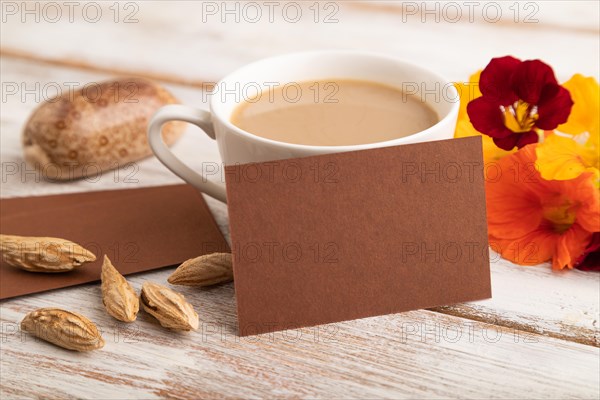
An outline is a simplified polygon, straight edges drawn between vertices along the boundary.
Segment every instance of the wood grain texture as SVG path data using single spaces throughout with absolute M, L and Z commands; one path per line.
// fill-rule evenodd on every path
M 186 335 L 166 331 L 144 312 L 134 325 L 119 323 L 106 314 L 101 304 L 99 285 L 89 285 L 9 300 L 0 304 L 0 397 L 5 398 L 192 398 L 203 397 L 418 398 L 599 398 L 600 275 L 578 271 L 552 272 L 548 265 L 523 268 L 492 256 L 492 300 L 360 320 L 250 338 L 237 338 L 234 292 L 231 284 L 206 290 L 181 289 L 200 313 L 201 330 Z M 392 2 L 338 2 L 337 24 L 312 23 L 311 2 L 301 3 L 305 17 L 293 25 L 278 17 L 274 22 L 220 21 L 220 15 L 202 22 L 202 3 L 152 1 L 138 3 L 137 24 L 114 23 L 109 8 L 113 2 L 100 2 L 105 18 L 96 23 L 88 23 L 76 12 L 74 23 L 21 23 L 19 15 L 2 23 L 0 39 L 2 94 L 0 129 L 1 197 L 9 197 L 158 185 L 182 182 L 152 157 L 135 164 L 135 169 L 112 171 L 93 181 L 85 180 L 60 184 L 44 182 L 21 161 L 20 132 L 30 112 L 55 84 L 96 82 L 113 76 L 134 74 L 160 79 L 185 104 L 207 108 L 206 85 L 249 61 L 283 52 L 331 48 L 370 50 L 398 56 L 432 67 L 452 79 L 463 80 L 495 56 L 511 54 L 524 58 L 541 58 L 554 66 L 561 81 L 577 71 L 597 77 L 599 69 L 598 2 L 559 3 L 539 2 L 539 24 L 511 24 L 507 13 L 498 24 L 477 19 L 474 23 L 422 23 L 418 15 L 403 22 L 402 6 Z M 104 349 L 87 355 L 61 350 L 18 331 L 18 321 L 34 308 L 57 305 L 83 313 L 101 326 L 107 344 Z M 202 169 L 203 162 L 220 163 L 216 143 L 193 127 L 172 149 L 194 169 Z M 146 279 L 165 284 L 170 269 L 137 275 L 131 279 L 137 291 Z M 206 199 L 222 231 L 228 236 L 226 205 Z M 18 85 L 17 94 L 9 93 L 6 83 Z
M 354 1 L 345 3 L 347 7 L 354 8 L 368 12 L 387 13 L 403 15 L 406 20 L 414 18 L 420 20 L 433 18 L 437 12 L 440 16 L 439 20 L 452 23 L 467 23 L 488 24 L 493 22 L 513 30 L 522 30 L 543 29 L 562 30 L 569 34 L 577 33 L 592 34 L 600 33 L 598 22 L 599 5 L 585 0 L 581 1 L 552 1 L 524 2 L 517 5 L 513 2 L 482 1 L 470 4 L 463 2 L 442 2 L 432 3 L 412 1 Z M 587 10 L 582 14 L 578 10 Z
M 492 252 L 492 299 L 437 308 L 436 311 L 536 333 L 548 336 L 570 340 L 598 347 L 600 343 L 600 276 L 596 273 L 577 271 L 552 271 L 549 263 L 533 267 L 515 265 Z
M 491 58 L 508 54 L 526 58 L 540 58 L 554 66 L 560 80 L 566 80 L 576 71 L 597 77 L 600 68 L 600 59 L 584 55 L 597 53 L 598 44 L 598 6 L 596 2 L 562 3 L 551 1 L 531 2 L 538 5 L 537 11 L 519 7 L 520 13 L 516 18 L 510 7 L 513 3 L 505 1 L 492 2 L 500 8 L 498 22 L 491 7 L 486 13 L 487 23 L 483 15 L 485 2 L 478 2 L 474 22 L 454 22 L 449 10 L 431 14 L 423 21 L 420 15 L 404 15 L 366 2 L 343 1 L 337 2 L 322 2 L 315 8 L 312 1 L 278 2 L 271 19 L 268 8 L 261 7 L 261 17 L 257 21 L 250 10 L 243 11 L 243 2 L 232 2 L 228 9 L 235 12 L 226 15 L 222 2 L 177 1 L 137 2 L 138 8 L 131 21 L 125 22 L 123 9 L 116 20 L 111 2 L 101 2 L 100 19 L 96 22 L 88 22 L 81 11 L 75 13 L 73 22 L 51 23 L 42 18 L 39 23 L 22 23 L 20 14 L 8 17 L 2 28 L 1 48 L 4 55 L 16 54 L 32 56 L 68 65 L 92 67 L 108 71 L 133 73 L 200 85 L 204 82 L 215 82 L 229 72 L 249 62 L 272 55 L 296 51 L 339 48 L 373 51 L 397 56 L 420 64 L 434 66 L 438 72 L 454 80 L 465 80 L 476 70 L 485 66 Z M 296 22 L 295 7 L 285 8 L 288 3 L 298 4 L 301 10 Z M 532 11 L 537 22 L 525 23 L 524 19 Z M 207 9 L 209 3 L 217 6 L 214 14 Z M 398 9 L 390 1 L 383 4 Z M 462 6 L 462 13 L 469 12 Z
M 11 300 L 2 304 L 2 396 L 12 397 L 165 398 L 231 397 L 408 398 L 513 398 L 519 393 L 531 398 L 591 398 L 598 394 L 599 383 L 598 348 L 432 312 L 418 311 L 243 338 L 237 337 L 233 284 L 207 289 L 178 288 L 200 313 L 201 330 L 190 333 L 168 332 L 143 312 L 134 324 L 120 323 L 108 316 L 102 307 L 99 285 L 89 285 Z M 107 343 L 103 350 L 85 354 L 65 351 L 17 331 L 16 324 L 30 309 L 58 305 L 84 314 L 100 327 Z M 131 280 L 137 292 L 145 280 L 165 283 L 170 269 L 134 276 Z

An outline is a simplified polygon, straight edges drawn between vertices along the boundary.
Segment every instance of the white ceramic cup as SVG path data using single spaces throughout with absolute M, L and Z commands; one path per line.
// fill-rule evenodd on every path
M 209 136 L 217 141 L 221 157 L 225 165 L 249 163 L 389 146 L 452 138 L 459 109 L 458 93 L 452 83 L 427 69 L 392 57 L 362 52 L 348 51 L 318 51 L 278 56 L 258 61 L 245 66 L 230 74 L 217 83 L 210 100 L 210 112 L 182 105 L 169 105 L 161 108 L 151 119 L 148 129 L 149 144 L 158 159 L 174 173 L 207 195 L 226 202 L 226 191 L 223 183 L 211 181 L 187 166 L 172 153 L 162 140 L 161 131 L 162 125 L 173 120 L 185 121 L 198 126 Z M 337 78 L 374 81 L 398 88 L 423 99 L 437 112 L 440 121 L 430 128 L 412 135 L 382 142 L 355 145 L 333 146 L 319 146 L 285 143 L 257 136 L 232 125 L 231 117 L 238 104 L 277 84 L 282 85 L 298 82 L 332 80 Z M 366 130 L 365 138 L 370 134 Z

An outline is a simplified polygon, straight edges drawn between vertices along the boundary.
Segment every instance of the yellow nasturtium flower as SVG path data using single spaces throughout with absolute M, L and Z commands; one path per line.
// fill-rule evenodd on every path
M 592 77 L 585 77 L 577 73 L 563 85 L 568 89 L 574 102 L 572 110 L 567 122 L 558 127 L 559 134 L 554 133 L 547 136 L 541 144 L 537 146 L 536 151 L 537 159 L 536 163 L 543 178 L 547 180 L 568 180 L 576 178 L 584 172 L 593 172 L 596 185 L 598 185 L 600 162 L 600 129 L 599 125 L 600 117 L 600 89 L 597 81 Z M 571 137 L 562 136 L 561 133 L 571 135 Z
M 600 88 L 598 82 L 592 77 L 585 77 L 580 74 L 575 74 L 572 78 L 567 81 L 563 85 L 570 93 L 574 103 L 571 113 L 566 123 L 559 126 L 557 130 L 574 136 L 586 133 L 588 133 L 589 137 L 586 143 L 587 146 L 595 146 L 598 148 L 600 136 Z
M 460 120 L 466 118 L 468 121 L 468 117 L 466 109 L 469 102 L 474 99 L 483 96 L 479 88 L 479 83 L 480 77 L 482 70 L 480 70 L 470 76 L 468 82 L 460 83 L 455 83 L 458 92 L 460 97 L 460 106 L 458 118 Z
M 550 134 L 545 138 L 543 142 L 536 147 L 536 153 L 537 157 L 536 164 L 543 179 L 550 180 L 570 180 L 576 178 L 585 172 L 592 172 L 597 180 L 599 176 L 599 156 L 597 152 L 589 146 L 587 146 L 577 143 L 574 139 L 554 134 Z
M 471 123 L 466 110 L 468 102 L 482 95 L 479 88 L 481 70 L 470 76 L 469 81 L 465 83 L 454 83 L 460 96 L 460 105 L 458 119 L 455 134 L 456 138 L 475 136 L 481 136 L 482 138 L 484 160 L 486 163 L 496 161 L 507 155 L 515 152 L 515 150 L 507 151 L 501 149 L 494 144 L 493 139 L 489 136 L 482 134 L 475 129 Z

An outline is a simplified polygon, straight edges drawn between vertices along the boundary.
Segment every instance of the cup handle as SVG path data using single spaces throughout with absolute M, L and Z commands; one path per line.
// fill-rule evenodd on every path
M 215 139 L 215 135 L 211 120 L 211 115 L 209 112 L 178 104 L 171 104 L 163 107 L 159 109 L 150 121 L 148 128 L 148 141 L 151 148 L 155 155 L 166 167 L 185 181 L 204 193 L 220 201 L 226 202 L 226 193 L 225 186 L 208 180 L 200 174 L 194 171 L 175 156 L 164 142 L 161 135 L 162 127 L 165 123 L 175 120 L 188 122 L 197 126 L 205 132 L 210 138 Z

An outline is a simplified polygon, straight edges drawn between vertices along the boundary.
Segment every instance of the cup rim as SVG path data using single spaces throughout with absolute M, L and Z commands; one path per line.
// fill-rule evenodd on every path
M 287 149 L 319 151 L 317 150 L 325 150 L 329 152 L 348 151 L 390 146 L 412 143 L 418 141 L 432 133 L 440 126 L 453 119 L 458 113 L 460 104 L 458 91 L 451 81 L 445 78 L 436 72 L 417 64 L 392 56 L 374 52 L 345 50 L 321 50 L 317 51 L 293 52 L 260 59 L 245 65 L 228 74 L 217 82 L 216 86 L 221 86 L 233 76 L 244 70 L 253 68 L 258 64 L 269 63 L 279 59 L 295 56 L 302 56 L 309 57 L 323 55 L 350 55 L 397 62 L 422 71 L 432 76 L 443 85 L 450 84 L 452 93 L 458 101 L 453 101 L 450 109 L 438 122 L 426 129 L 410 135 L 385 141 L 374 142 L 354 145 L 340 145 L 330 146 L 298 144 L 274 140 L 255 135 L 236 126 L 230 120 L 215 112 L 215 104 L 226 102 L 216 100 L 218 96 L 211 96 L 209 104 L 211 114 L 213 118 L 217 118 L 228 130 L 244 137 L 273 146 Z

